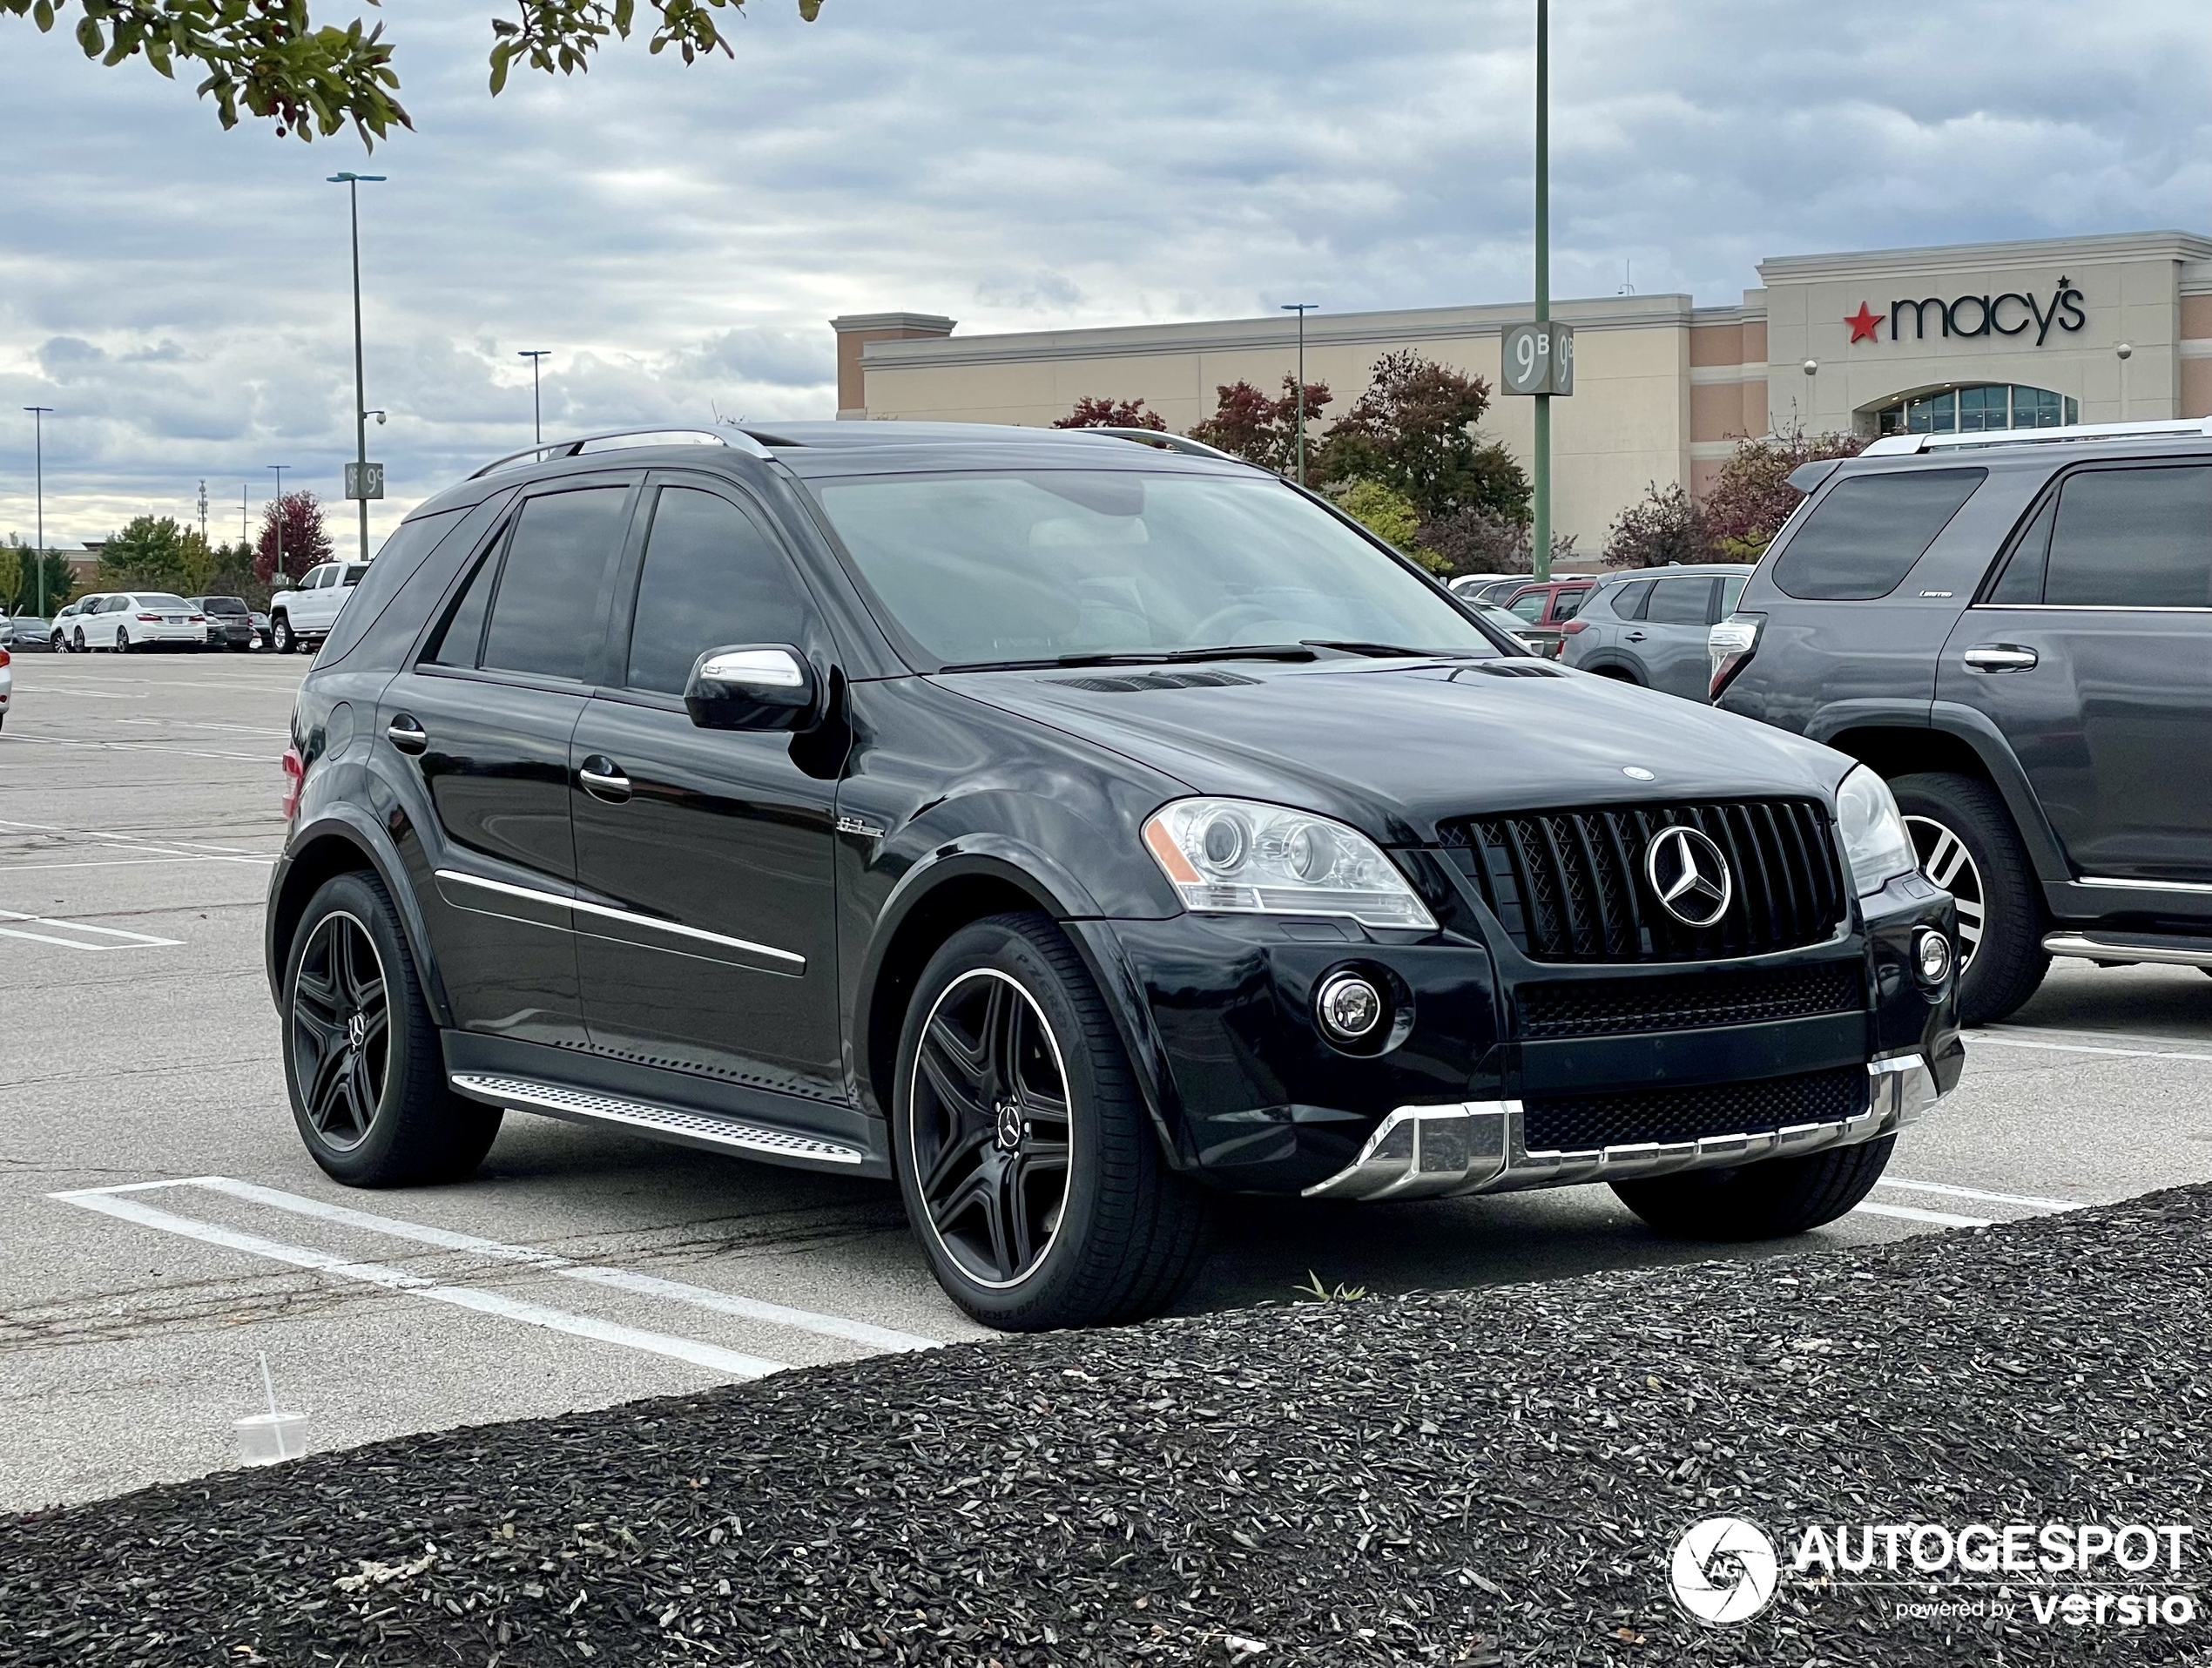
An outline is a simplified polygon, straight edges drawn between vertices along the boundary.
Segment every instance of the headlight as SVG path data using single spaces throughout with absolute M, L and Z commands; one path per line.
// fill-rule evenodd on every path
M 1345 916 L 1372 926 L 1433 929 L 1436 923 L 1426 908 L 1381 850 L 1359 832 L 1328 819 L 1265 803 L 1204 797 L 1177 801 L 1158 811 L 1144 826 L 1143 840 L 1187 908 L 1194 911 Z
M 1842 836 L 1857 895 L 1863 897 L 1879 890 L 1889 880 L 1918 868 L 1917 853 L 1887 784 L 1871 769 L 1862 765 L 1851 771 L 1838 791 L 1838 812 Z

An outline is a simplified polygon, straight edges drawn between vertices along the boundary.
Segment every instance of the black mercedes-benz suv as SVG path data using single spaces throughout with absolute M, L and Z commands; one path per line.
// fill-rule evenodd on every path
M 417 509 L 374 560 L 301 687 L 287 759 L 289 837 L 269 893 L 266 949 L 298 1128 L 326 1172 L 362 1186 L 464 1177 L 483 1158 L 504 1109 L 529 1110 L 789 1165 L 896 1180 L 937 1278 L 971 1314 L 1012 1329 L 1109 1321 L 1157 1311 L 1201 1257 L 1208 1200 L 1218 1190 L 1377 1201 L 1603 1180 L 1662 1232 L 1728 1239 L 1787 1234 L 1836 1219 L 1874 1185 L 1898 1130 L 1957 1082 L 1952 900 L 1925 879 L 1879 776 L 1799 737 L 1527 658 L 1355 523 L 1273 475 L 1173 438 L 882 422 L 567 441 L 490 467 Z
M 1961 1022 L 2000 1020 L 2033 996 L 2054 955 L 2112 964 L 2153 961 L 2212 969 L 2212 422 L 2189 421 L 2004 433 L 1898 436 L 1878 441 L 1856 460 L 1805 464 L 1791 479 L 1808 494 L 1762 561 L 1730 618 L 1712 631 L 1713 695 L 1721 706 L 1821 740 L 1864 761 L 1889 780 L 1930 878 L 1954 894 L 1959 913 Z

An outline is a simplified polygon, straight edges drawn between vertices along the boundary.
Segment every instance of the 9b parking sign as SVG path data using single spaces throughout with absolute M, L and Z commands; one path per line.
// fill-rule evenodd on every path
M 1571 395 L 1574 390 L 1574 331 L 1571 326 L 1548 321 L 1509 326 L 1504 333 L 1502 372 L 1505 391 L 1510 394 Z

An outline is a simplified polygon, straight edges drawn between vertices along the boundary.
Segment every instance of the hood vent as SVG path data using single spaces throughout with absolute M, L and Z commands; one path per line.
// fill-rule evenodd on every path
M 1454 674 L 1454 678 L 1474 673 L 1502 678 L 1560 678 L 1566 675 L 1561 670 L 1545 661 L 1531 658 L 1511 658 L 1491 661 L 1462 669 Z
M 1118 675 L 1049 679 L 1058 685 L 1103 693 L 1136 692 L 1144 691 L 1255 685 L 1261 680 L 1229 672 L 1192 671 L 1189 672 L 1152 672 Z

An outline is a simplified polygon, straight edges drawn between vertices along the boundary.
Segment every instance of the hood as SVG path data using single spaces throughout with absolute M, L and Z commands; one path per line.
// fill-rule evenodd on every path
M 1723 797 L 1810 796 L 1827 801 L 1854 761 L 1829 749 L 1750 719 L 1610 679 L 1521 658 L 1481 663 L 1326 660 L 1308 665 L 1223 661 L 1199 667 L 1125 667 L 959 674 L 934 680 L 957 692 L 1070 733 L 1182 780 L 1194 792 L 1288 804 L 1339 818 L 1389 845 L 1435 844 L 1440 820 L 1509 811 Z M 1629 777 L 1629 768 L 1652 772 L 1650 781 Z

